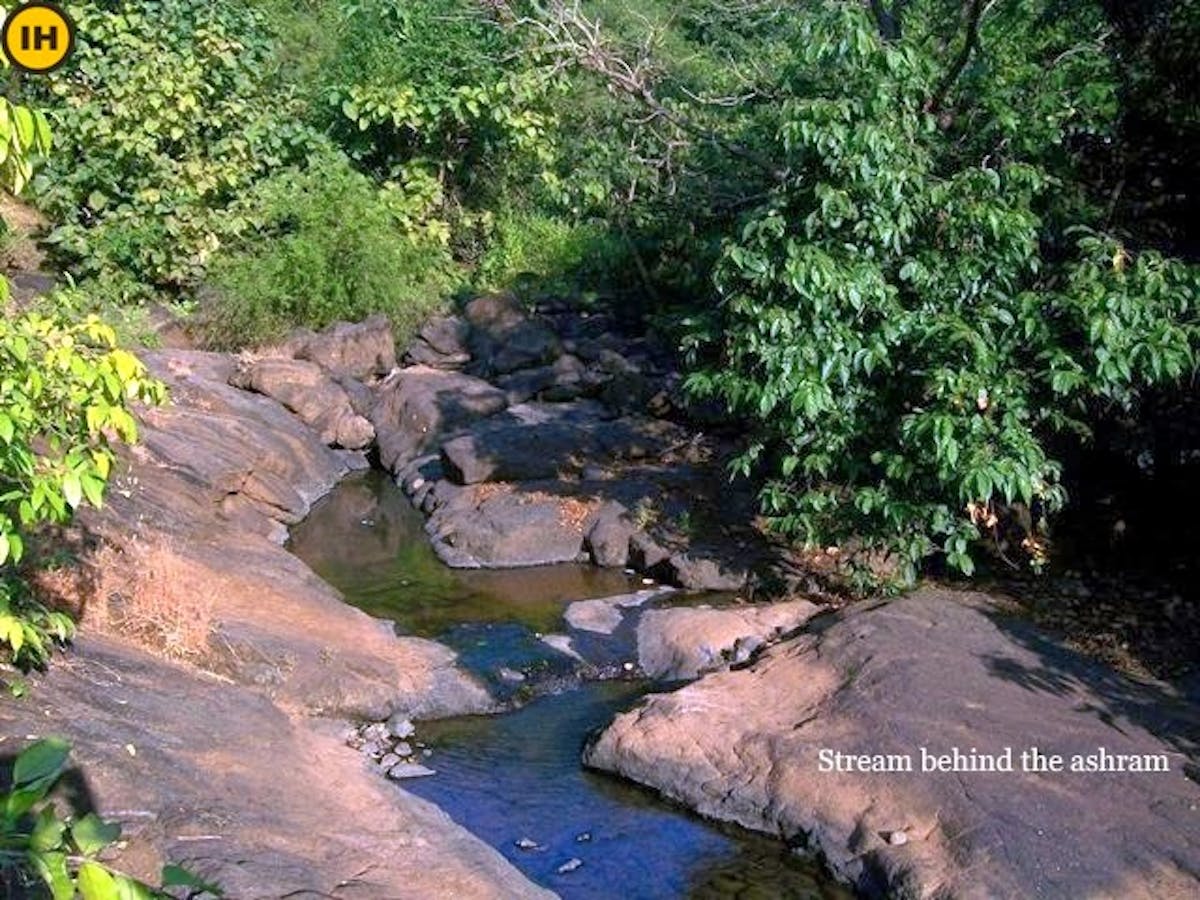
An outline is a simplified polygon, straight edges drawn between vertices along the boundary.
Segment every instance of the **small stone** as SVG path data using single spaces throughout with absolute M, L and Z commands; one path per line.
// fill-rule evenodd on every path
M 626 661 L 628 662 L 624 662 L 622 667 L 624 671 L 629 672 L 633 671 L 634 667 L 634 663 Z
M 387 720 L 386 727 L 387 732 L 393 737 L 399 739 L 405 739 L 411 737 L 415 732 L 415 727 L 409 718 L 398 713 Z
M 407 741 L 399 741 L 393 748 L 393 753 L 401 757 L 409 757 L 413 755 L 413 748 Z
M 578 843 L 584 843 L 592 841 L 592 835 L 590 831 L 586 831 L 576 835 L 575 840 Z
M 393 752 L 385 755 L 379 762 L 380 767 L 388 771 L 402 761 L 400 756 Z
M 576 870 L 583 866 L 583 861 L 578 858 L 572 858 L 557 867 L 556 871 L 560 874 L 565 874 Z
M 513 844 L 518 848 L 524 850 L 533 850 L 540 849 L 540 845 L 535 841 L 528 837 L 523 837 L 516 840 Z
M 525 681 L 526 677 L 523 673 L 507 667 L 501 667 L 497 673 L 500 679 L 504 681 L 520 683 Z
M 888 843 L 892 846 L 898 847 L 907 844 L 909 839 L 907 833 L 903 830 L 897 830 L 891 832 L 888 837 Z
M 643 585 L 651 585 L 655 584 L 655 580 L 652 578 L 644 577 L 641 581 Z
M 398 780 L 410 778 L 431 776 L 437 773 L 433 770 L 422 765 L 413 763 L 401 763 L 392 767 L 388 772 L 390 778 Z
M 362 738 L 367 742 L 373 742 L 387 739 L 389 735 L 387 725 L 383 723 L 373 723 L 362 730 Z

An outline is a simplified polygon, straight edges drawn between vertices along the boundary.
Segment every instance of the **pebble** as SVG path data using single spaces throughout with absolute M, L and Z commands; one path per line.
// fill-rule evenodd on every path
M 565 874 L 576 870 L 583 866 L 583 861 L 578 858 L 572 858 L 557 867 L 556 871 L 560 874 Z
M 392 767 L 388 773 L 389 777 L 397 780 L 409 778 L 432 776 L 436 774 L 436 771 L 419 764 L 403 762 Z
M 592 835 L 590 831 L 586 831 L 576 835 L 575 840 L 577 843 L 581 843 L 590 842 L 592 839 Z
M 891 832 L 888 837 L 888 842 L 890 845 L 898 847 L 907 844 L 909 840 L 907 833 L 903 830 L 897 830 Z
M 523 673 L 507 667 L 501 667 L 497 673 L 500 679 L 506 681 L 518 683 L 526 681 L 526 677 Z
M 522 837 L 513 842 L 517 848 L 524 850 L 531 850 L 540 849 L 540 845 L 535 841 L 528 837 Z
M 413 755 L 413 748 L 407 741 L 399 741 L 393 748 L 393 753 L 401 757 L 409 757 Z
M 405 739 L 411 737 L 415 732 L 415 727 L 409 718 L 396 713 L 386 721 L 386 731 L 393 737 L 399 739 Z
M 388 770 L 397 765 L 402 761 L 400 756 L 393 752 L 386 755 L 379 761 L 379 764 L 383 769 Z
M 383 723 L 375 723 L 368 726 L 362 730 L 362 738 L 367 742 L 376 742 L 386 740 L 389 736 L 388 727 Z

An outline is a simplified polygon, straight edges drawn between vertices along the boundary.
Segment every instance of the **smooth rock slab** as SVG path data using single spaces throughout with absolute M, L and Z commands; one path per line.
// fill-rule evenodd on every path
M 567 608 L 564 614 L 564 619 L 569 626 L 578 630 L 602 634 L 612 634 L 619 626 L 624 616 L 624 611 L 676 592 L 673 587 L 647 589 L 632 593 L 603 598 L 598 598 L 573 602 Z
M 722 608 L 684 607 L 648 610 L 640 618 L 637 631 L 638 658 L 640 667 L 651 677 L 672 680 L 687 679 L 743 661 L 739 657 L 744 650 L 746 658 L 755 650 L 787 632 L 795 630 L 820 611 L 820 607 L 808 601 L 798 600 L 778 603 L 734 606 Z
M 867 896 L 927 898 L 1190 898 L 1200 895 L 1200 787 L 1184 774 L 1197 745 L 1197 713 L 1163 685 L 1139 685 L 1054 643 L 979 596 L 927 589 L 899 600 L 851 608 L 812 633 L 778 644 L 747 669 L 711 674 L 674 693 L 651 696 L 641 707 L 620 716 L 585 753 L 586 764 L 628 776 L 707 815 L 801 842 L 823 855 L 834 873 Z M 920 750 L 998 753 L 1011 746 L 1017 754 L 1031 746 L 1055 754 L 1165 754 L 1171 766 L 1167 773 L 920 772 Z M 916 772 L 820 772 L 821 749 L 849 754 L 912 755 Z

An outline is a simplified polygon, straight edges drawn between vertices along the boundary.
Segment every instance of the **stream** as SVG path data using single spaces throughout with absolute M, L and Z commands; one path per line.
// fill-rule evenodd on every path
M 842 900 L 850 896 L 814 863 L 803 861 L 781 842 L 704 819 L 633 784 L 582 768 L 579 754 L 588 736 L 657 685 L 643 679 L 581 680 L 576 661 L 539 641 L 541 634 L 565 631 L 561 613 L 570 601 L 627 593 L 642 588 L 642 581 L 620 572 L 578 564 L 508 570 L 451 570 L 438 560 L 424 537 L 423 518 L 384 474 L 369 472 L 347 478 L 293 530 L 289 548 L 352 603 L 375 616 L 393 621 L 399 633 L 434 638 L 458 650 L 461 663 L 482 679 L 499 698 L 530 701 L 513 712 L 418 723 L 418 736 L 433 752 L 425 762 L 438 774 L 405 780 L 402 788 L 432 801 L 479 838 L 493 846 L 529 878 L 567 898 L 792 898 Z M 605 650 L 611 661 L 631 657 L 634 648 L 618 644 Z

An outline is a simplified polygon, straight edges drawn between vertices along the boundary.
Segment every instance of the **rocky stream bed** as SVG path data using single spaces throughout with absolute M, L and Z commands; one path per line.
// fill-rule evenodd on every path
M 73 537 L 82 577 L 62 590 L 83 617 L 83 639 L 32 684 L 29 698 L 0 700 L 0 755 L 10 756 L 32 737 L 53 732 L 73 740 L 78 771 L 72 800 L 124 823 L 123 868 L 150 875 L 164 858 L 187 863 L 237 897 L 513 897 L 534 896 L 838 896 L 837 881 L 868 897 L 1193 897 L 1200 888 L 1200 787 L 1196 785 L 1197 705 L 1162 682 L 1130 679 L 1058 645 L 1028 625 L 1003 598 L 930 589 L 832 612 L 802 598 L 774 604 L 745 602 L 764 587 L 804 588 L 752 525 L 753 496 L 720 471 L 727 447 L 682 400 L 669 357 L 606 316 L 554 305 L 532 315 L 506 296 L 486 296 L 430 324 L 398 355 L 382 319 L 295 337 L 272 353 L 241 357 L 182 349 L 145 352 L 146 364 L 172 388 L 172 405 L 142 412 L 143 443 L 130 453 L 103 512 L 85 517 Z M 1166 772 L 936 773 L 821 772 L 820 749 L 866 755 L 961 747 L 990 752 L 1036 744 L 1059 754 L 1109 752 L 1167 759 Z M 582 768 L 584 763 L 652 788 L 669 803 Z M 706 825 L 683 807 L 768 837 Z

